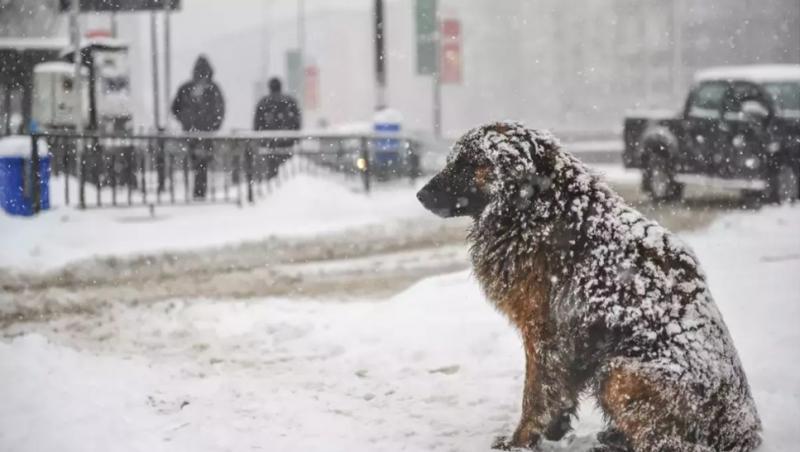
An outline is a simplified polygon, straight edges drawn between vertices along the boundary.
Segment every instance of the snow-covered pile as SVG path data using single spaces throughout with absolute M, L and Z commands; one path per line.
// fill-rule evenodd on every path
M 252 205 L 238 206 L 231 204 L 182 206 L 156 206 L 154 218 L 146 208 L 94 209 L 83 211 L 63 207 L 43 212 L 37 217 L 22 218 L 0 214 L 0 236 L 5 243 L 14 243 L 0 252 L 0 267 L 37 271 L 52 269 L 71 262 L 95 256 L 124 256 L 166 250 L 185 250 L 224 245 L 265 238 L 273 235 L 300 236 L 334 232 L 357 226 L 380 223 L 402 218 L 427 215 L 414 197 L 415 187 L 405 183 L 391 188 L 378 187 L 368 195 L 348 185 L 335 176 L 316 176 L 298 174 Z M 64 182 L 60 177 L 52 182 L 53 191 L 60 190 Z M 56 193 L 51 196 L 57 205 L 63 198 Z M 92 194 L 87 194 L 87 199 L 93 199 Z M 76 192 L 73 187 L 73 200 Z
M 0 137 L 0 158 L 9 157 L 15 157 L 30 158 L 32 154 L 32 140 L 30 136 L 24 135 L 12 135 L 10 136 Z M 48 147 L 46 142 L 43 138 L 38 140 L 37 154 L 41 157 L 46 156 L 48 152 Z
M 11 326 L 0 348 L 0 450 L 119 451 L 326 450 L 487 450 L 493 436 L 509 433 L 518 420 L 524 358 L 519 340 L 503 319 L 489 307 L 472 277 L 465 272 L 428 279 L 386 302 L 348 302 L 265 299 L 246 301 L 214 300 L 175 300 L 135 306 L 121 305 L 98 315 L 65 317 L 40 324 Z M 765 428 L 763 452 L 796 451 L 796 421 L 800 416 L 800 366 L 797 354 L 800 281 L 798 277 L 800 208 L 776 208 L 725 216 L 707 231 L 686 236 L 707 272 L 711 290 L 728 325 L 749 378 Z M 588 450 L 592 434 L 601 427 L 601 415 L 584 402 L 574 441 L 547 445 L 546 450 Z

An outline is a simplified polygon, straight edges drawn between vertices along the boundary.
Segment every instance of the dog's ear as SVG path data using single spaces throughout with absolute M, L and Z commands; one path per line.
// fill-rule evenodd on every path
M 507 122 L 495 122 L 497 123 L 492 123 L 485 126 L 487 132 L 491 130 L 501 134 L 505 134 L 511 130 L 511 124 Z

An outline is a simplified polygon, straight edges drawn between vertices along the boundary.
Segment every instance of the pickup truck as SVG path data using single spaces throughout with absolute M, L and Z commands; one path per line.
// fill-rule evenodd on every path
M 642 169 L 642 188 L 654 201 L 675 201 L 681 198 L 686 184 L 700 184 L 738 190 L 745 195 L 776 202 L 792 202 L 800 196 L 800 64 L 711 68 L 697 73 L 682 113 L 674 116 L 638 116 L 625 118 L 623 161 L 626 167 Z

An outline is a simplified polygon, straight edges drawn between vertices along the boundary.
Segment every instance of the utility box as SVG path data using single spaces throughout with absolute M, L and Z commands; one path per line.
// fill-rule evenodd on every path
M 374 149 L 371 165 L 373 172 L 382 179 L 397 175 L 403 162 L 402 149 L 403 144 L 400 139 L 386 137 L 376 139 L 373 145 Z M 373 119 L 373 130 L 378 133 L 389 134 L 399 134 L 402 129 L 403 118 L 400 112 L 396 110 L 386 108 L 375 113 Z
M 0 206 L 7 214 L 29 216 L 36 213 L 33 174 L 31 165 L 32 151 L 31 153 L 32 139 L 28 136 L 9 136 L 0 139 Z M 39 194 L 39 209 L 44 210 L 49 209 L 49 186 L 50 162 L 45 141 L 41 139 L 38 144 L 39 163 L 38 168 Z
M 130 86 L 130 73 L 127 45 L 119 44 L 114 47 L 108 45 L 101 47 L 97 46 L 91 47 L 91 59 L 92 65 L 90 71 L 92 75 L 90 83 L 94 90 L 97 128 L 108 133 L 123 132 L 130 132 L 132 127 L 132 102 Z
M 41 127 L 50 128 L 67 128 L 74 127 L 78 109 L 75 93 L 74 68 L 71 63 L 61 62 L 48 62 L 37 65 L 34 69 L 34 89 L 32 117 L 33 121 Z M 88 124 L 89 98 L 89 89 L 88 72 L 87 68 L 82 68 L 81 86 L 82 106 L 81 117 L 84 125 Z

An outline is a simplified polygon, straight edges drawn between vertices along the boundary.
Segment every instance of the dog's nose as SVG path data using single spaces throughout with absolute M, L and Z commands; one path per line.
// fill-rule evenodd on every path
M 427 191 L 423 188 L 417 192 L 416 196 L 418 200 L 419 201 L 423 204 L 425 204 L 426 200 L 430 197 Z
M 435 194 L 430 190 L 424 188 L 419 190 L 416 196 L 419 201 L 424 207 L 429 208 L 435 203 Z

